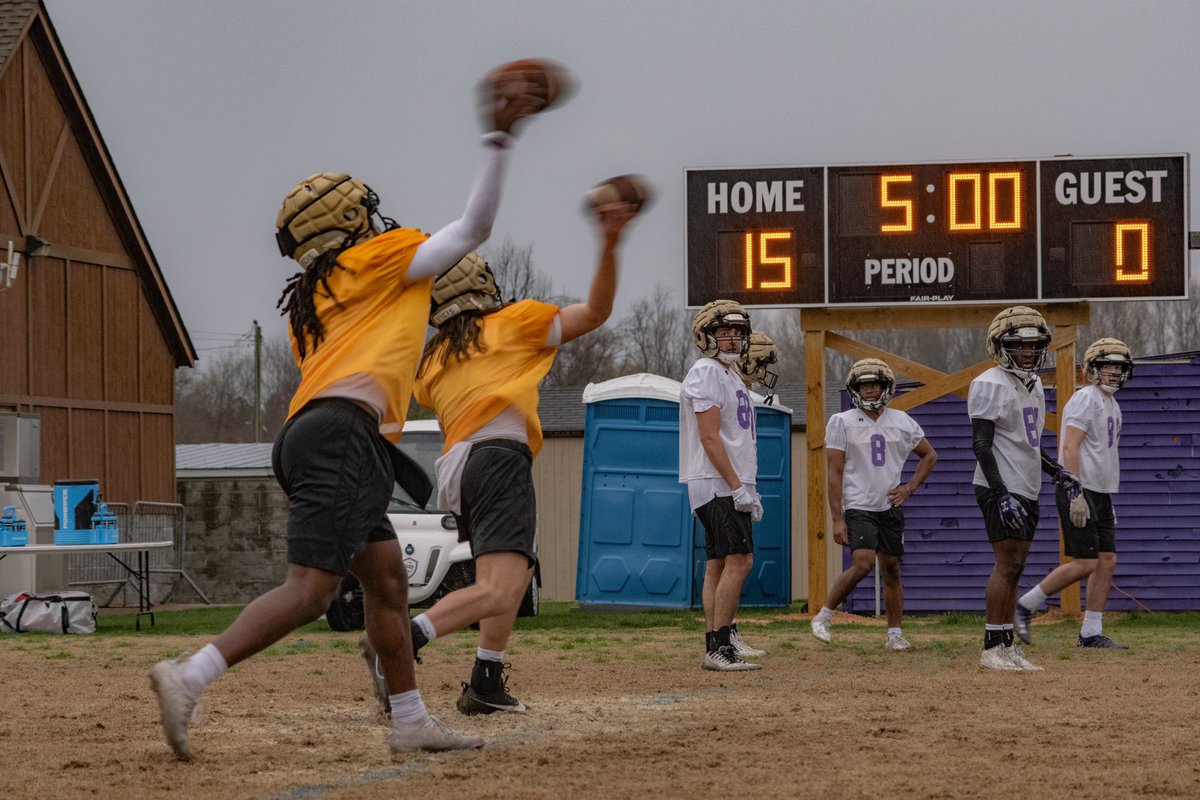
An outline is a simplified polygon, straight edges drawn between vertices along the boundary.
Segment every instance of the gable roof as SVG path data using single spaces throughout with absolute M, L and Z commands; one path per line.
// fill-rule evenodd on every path
M 158 323 L 166 345 L 175 358 L 176 366 L 195 366 L 196 352 L 158 264 L 71 67 L 43 4 L 40 0 L 6 0 L 0 3 L 0 76 L 7 70 L 22 41 L 28 37 L 41 62 L 66 116 L 71 122 L 72 130 L 92 172 L 93 179 L 135 266 L 149 305 Z

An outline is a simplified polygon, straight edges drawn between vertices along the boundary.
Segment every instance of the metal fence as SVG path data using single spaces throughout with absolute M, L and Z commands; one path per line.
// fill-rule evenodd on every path
M 156 602 L 166 603 L 185 581 L 205 605 L 211 602 L 186 571 L 186 517 L 184 508 L 181 504 L 137 501 L 131 510 L 127 504 L 109 503 L 108 508 L 117 518 L 120 542 L 146 542 L 170 540 L 173 544 L 171 548 L 150 551 L 150 574 L 165 574 L 175 576 L 168 589 Z M 106 553 L 89 554 L 69 554 L 68 581 L 70 585 L 113 586 L 113 590 L 101 605 L 110 606 L 119 594 L 124 595 L 129 577 L 124 568 Z

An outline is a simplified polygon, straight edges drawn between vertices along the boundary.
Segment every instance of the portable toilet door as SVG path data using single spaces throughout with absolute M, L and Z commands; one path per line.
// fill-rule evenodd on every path
M 739 605 L 745 607 L 789 606 L 791 602 L 791 410 L 781 405 L 767 405 L 761 396 L 751 393 L 755 403 L 755 415 L 758 468 L 756 488 L 762 499 L 764 514 L 762 520 L 753 525 L 754 561 L 752 569 L 744 584 Z M 693 606 L 702 608 L 702 592 L 706 558 L 704 528 L 693 515 Z
M 678 482 L 679 424 L 679 382 L 643 373 L 588 386 L 582 394 L 586 409 L 579 552 L 577 561 L 576 598 L 582 605 L 685 608 L 701 605 L 704 564 L 704 530 L 690 510 L 686 485 Z M 759 445 L 759 491 L 764 500 L 764 519 L 755 525 L 755 567 L 744 589 L 743 602 L 750 605 L 786 605 L 790 603 L 790 410 L 780 406 L 767 406 L 755 395 Z
M 685 486 L 678 482 L 678 403 L 680 384 L 668 378 L 642 373 L 586 386 L 582 401 L 586 404 L 579 550 L 577 563 L 576 598 L 581 605 L 688 608 L 693 594 L 690 570 L 692 551 L 691 515 Z

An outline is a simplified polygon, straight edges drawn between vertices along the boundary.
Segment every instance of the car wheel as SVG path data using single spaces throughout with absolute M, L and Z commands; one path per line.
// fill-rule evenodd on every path
M 349 575 L 343 579 L 337 593 L 326 612 L 326 620 L 332 630 L 342 632 L 361 630 L 365 627 L 365 616 L 362 589 L 357 579 Z
M 518 611 L 518 616 L 526 617 L 529 616 L 537 616 L 539 612 L 540 602 L 540 575 L 535 568 L 534 573 Z

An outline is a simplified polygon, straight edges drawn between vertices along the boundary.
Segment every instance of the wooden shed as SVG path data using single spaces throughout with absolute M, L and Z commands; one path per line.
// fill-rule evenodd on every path
M 9 245 L 21 258 L 15 279 L 10 269 L 0 275 L 0 319 L 4 338 L 0 353 L 0 411 L 40 414 L 40 483 L 96 477 L 107 500 L 132 503 L 138 500 L 174 501 L 174 369 L 194 365 L 196 354 L 162 274 L 42 2 L 30 1 L 0 3 L 0 259 L 5 259 Z

